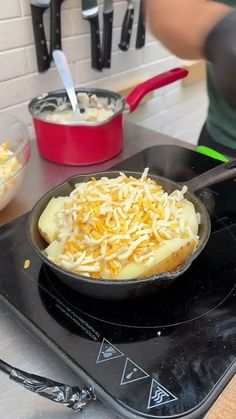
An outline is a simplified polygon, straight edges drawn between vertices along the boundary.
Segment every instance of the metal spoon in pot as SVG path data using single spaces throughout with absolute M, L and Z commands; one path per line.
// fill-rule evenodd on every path
M 61 50 L 58 49 L 53 51 L 52 55 L 59 74 L 67 93 L 77 120 L 81 120 L 81 116 L 79 107 L 72 77 L 66 56 L 65 55 Z

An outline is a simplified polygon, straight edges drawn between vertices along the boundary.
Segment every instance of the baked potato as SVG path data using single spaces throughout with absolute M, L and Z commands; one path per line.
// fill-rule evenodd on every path
M 177 238 L 165 242 L 156 250 L 153 262 L 148 267 L 143 264 L 133 262 L 128 264 L 120 271 L 118 275 L 113 278 L 115 280 L 123 280 L 137 278 L 147 277 L 155 274 L 159 274 L 176 270 L 180 265 L 184 263 L 188 256 L 192 254 L 197 244 L 197 241 Z M 51 199 L 40 217 L 38 226 L 41 234 L 50 245 L 45 250 L 46 255 L 51 258 L 57 258 L 60 254 L 62 250 L 61 243 L 56 239 L 57 235 L 57 224 L 55 215 L 63 209 L 64 205 L 68 199 L 67 197 L 60 197 Z M 185 199 L 181 202 L 183 207 L 182 212 L 186 224 L 194 234 L 198 234 L 198 219 L 193 203 Z
M 50 244 L 51 243 L 57 238 L 57 225 L 56 214 L 62 210 L 63 210 L 65 202 L 68 201 L 68 197 L 59 197 L 55 198 L 53 197 L 48 203 L 41 215 L 38 222 L 38 226 L 40 233 L 46 242 Z
M 121 280 L 136 278 L 142 278 L 154 275 L 163 274 L 161 273 L 175 271 L 180 265 L 184 263 L 188 256 L 190 256 L 194 250 L 196 246 L 196 242 L 184 239 L 174 239 L 163 243 L 156 251 L 153 261 L 148 267 L 143 264 L 139 264 L 134 262 L 130 263 L 124 267 L 114 279 Z
M 47 257 L 66 270 L 98 279 L 124 280 L 142 278 L 167 272 L 173 272 L 181 266 L 194 251 L 198 244 L 199 217 L 192 202 L 186 199 L 184 195 L 187 189 L 178 190 L 167 196 L 161 187 L 143 176 L 140 180 L 141 188 L 138 181 L 121 175 L 121 179 L 115 189 L 110 192 L 110 179 L 105 178 L 100 181 L 93 179 L 85 184 L 78 184 L 78 196 L 74 192 L 68 197 L 57 197 L 50 200 L 39 219 L 38 226 L 40 233 L 49 245 L 44 251 Z M 134 195 L 133 185 L 136 181 L 141 192 L 138 199 L 132 202 Z M 121 194 L 120 184 L 127 188 L 131 182 L 129 193 Z M 116 180 L 112 179 L 112 187 Z M 146 187 L 141 189 L 144 182 Z
M 53 240 L 45 250 L 45 254 L 49 257 L 54 258 L 58 257 L 61 252 L 62 248 L 61 243 L 59 241 L 55 240 Z
M 185 221 L 185 224 L 188 228 L 189 227 L 193 234 L 198 234 L 199 224 L 199 222 L 197 214 L 194 207 L 193 203 L 189 201 L 186 199 L 185 199 L 181 201 L 183 206 L 182 210 L 182 214 Z

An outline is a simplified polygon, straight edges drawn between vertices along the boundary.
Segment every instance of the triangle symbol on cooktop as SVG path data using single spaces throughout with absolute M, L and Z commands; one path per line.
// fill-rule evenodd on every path
M 100 347 L 100 348 L 96 363 L 101 363 L 107 361 L 112 360 L 119 357 L 125 355 L 112 344 L 106 339 L 104 338 Z
M 177 400 L 177 397 L 175 396 L 168 390 L 155 380 L 153 378 L 151 385 L 148 404 L 147 409 L 152 409 L 150 408 L 158 407 L 161 405 Z
M 140 367 L 131 360 L 128 358 L 127 357 L 124 368 L 120 385 L 122 385 L 130 383 L 149 377 L 149 374 L 147 373 Z

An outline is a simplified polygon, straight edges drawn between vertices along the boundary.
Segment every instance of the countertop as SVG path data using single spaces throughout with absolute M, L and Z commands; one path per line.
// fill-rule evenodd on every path
M 0 226 L 30 210 L 35 202 L 48 190 L 68 177 L 76 174 L 89 173 L 106 170 L 145 148 L 160 144 L 177 144 L 194 149 L 194 147 L 188 144 L 133 124 L 126 124 L 126 141 L 124 149 L 118 156 L 108 162 L 102 164 L 84 167 L 61 166 L 45 161 L 39 157 L 34 142 L 32 142 L 32 154 L 28 169 L 27 176 L 22 187 L 17 196 L 0 215 Z M 22 325 L 3 303 L 0 303 L 0 357 L 10 364 L 32 373 L 49 377 L 55 380 L 73 385 L 80 385 L 78 378 L 44 343 L 40 341 L 26 329 Z M 0 373 L 0 418 L 5 419 L 68 419 L 78 417 L 82 419 L 114 419 L 118 417 L 98 401 L 91 402 L 81 413 L 76 414 L 63 407 L 49 401 L 29 392 L 8 379 L 5 375 Z M 236 377 L 234 377 L 210 410 L 204 419 L 236 419 Z

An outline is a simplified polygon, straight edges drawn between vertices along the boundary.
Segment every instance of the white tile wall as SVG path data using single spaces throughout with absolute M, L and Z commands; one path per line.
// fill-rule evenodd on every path
M 0 15 L 0 19 L 6 19 L 10 18 L 19 17 L 21 16 L 21 12 L 20 5 L 18 0 L 1 0 Z
M 96 86 L 114 90 L 118 90 L 135 84 L 173 67 L 181 65 L 180 61 L 167 50 L 147 31 L 145 49 L 139 50 L 135 49 L 139 1 L 135 0 L 135 20 L 132 33 L 130 50 L 126 53 L 120 51 L 118 47 L 121 25 L 127 5 L 126 1 L 114 0 L 114 24 L 112 53 L 112 68 L 101 72 L 91 69 L 90 60 L 90 44 L 89 23 L 81 18 L 81 0 L 65 0 L 62 6 L 62 21 L 63 49 L 67 55 L 76 85 Z M 14 115 L 26 122 L 32 134 L 31 118 L 28 112 L 27 106 L 31 98 L 45 91 L 61 88 L 61 83 L 54 66 L 47 72 L 43 74 L 38 74 L 33 37 L 29 0 L 1 0 L 0 15 L 0 111 Z M 180 81 L 155 92 L 154 98 L 141 106 L 127 118 L 139 124 L 190 142 L 195 143 L 206 114 L 207 101 L 203 82 L 183 88 Z M 45 11 L 44 19 L 47 38 L 49 42 L 49 11 Z M 102 31 L 102 6 L 103 0 L 99 0 L 100 22 Z

